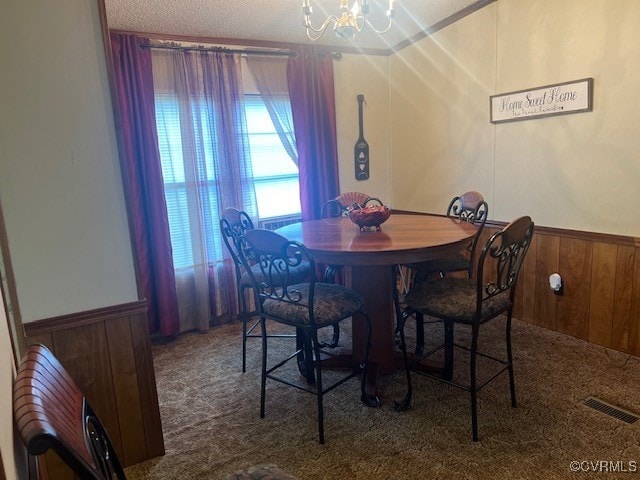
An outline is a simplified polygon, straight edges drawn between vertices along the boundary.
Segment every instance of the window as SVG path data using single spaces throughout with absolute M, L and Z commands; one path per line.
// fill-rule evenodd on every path
M 220 235 L 217 214 L 219 207 L 217 199 L 213 144 L 210 134 L 214 129 L 208 127 L 213 120 L 206 107 L 193 109 L 194 114 L 199 116 L 189 127 L 199 129 L 194 136 L 200 143 L 197 150 L 203 152 L 203 158 L 199 165 L 204 171 L 197 174 L 206 180 L 206 185 L 199 199 L 189 198 L 187 184 L 192 181 L 185 172 L 179 106 L 177 96 L 172 94 L 156 94 L 155 99 L 158 140 L 162 169 L 175 268 L 186 267 L 194 264 L 190 217 L 190 211 L 203 211 L 205 216 L 201 220 L 208 235 L 205 241 L 209 258 L 222 258 L 222 241 Z M 244 97 L 252 167 L 255 185 L 257 205 L 260 220 L 283 216 L 300 215 L 298 169 L 285 150 L 273 124 L 264 103 L 259 95 L 248 95 Z M 209 208 L 199 209 L 193 206 L 199 201 L 207 202 Z
M 287 153 L 278 135 L 264 103 L 259 95 L 246 95 L 245 104 L 255 187 L 260 220 L 283 216 L 299 215 L 301 211 L 299 189 L 298 168 Z M 288 98 L 281 101 L 289 102 Z
M 155 99 L 157 132 L 158 130 L 158 141 L 163 177 L 173 255 L 174 268 L 193 265 L 193 257 L 190 230 L 184 165 L 182 159 L 182 141 L 180 128 L 179 109 L 177 96 L 169 94 L 156 94 Z

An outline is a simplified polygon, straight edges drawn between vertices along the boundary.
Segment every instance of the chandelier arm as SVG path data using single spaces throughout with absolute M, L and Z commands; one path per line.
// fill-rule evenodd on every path
M 327 18 L 323 23 L 320 28 L 314 28 L 311 23 L 310 19 L 306 18 L 304 23 L 304 27 L 309 31 L 310 30 L 316 33 L 320 33 L 322 35 L 329 26 L 331 22 L 336 23 L 338 22 L 337 16 L 333 15 Z
M 324 32 L 325 31 L 321 31 L 318 35 L 314 36 L 312 34 L 310 30 L 310 29 L 307 28 L 306 33 L 308 38 L 313 41 L 317 41 L 318 40 L 323 36 Z
M 390 17 L 388 20 L 388 24 L 384 29 L 378 30 L 369 20 L 365 18 L 365 22 L 370 28 L 376 32 L 376 33 L 381 34 L 388 32 L 392 26 L 393 23 Z

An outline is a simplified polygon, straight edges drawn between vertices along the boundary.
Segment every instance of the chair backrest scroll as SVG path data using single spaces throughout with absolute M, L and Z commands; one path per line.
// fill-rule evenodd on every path
M 513 302 L 515 291 L 515 286 L 525 257 L 532 239 L 534 228 L 534 223 L 529 216 L 523 216 L 511 222 L 500 231 L 493 234 L 485 244 L 479 258 L 477 278 L 478 299 L 479 303 L 508 290 L 511 302 Z
M 316 280 L 313 274 L 309 278 L 308 271 L 315 272 L 315 263 L 313 257 L 303 244 L 295 241 L 291 241 L 272 231 L 261 229 L 254 229 L 246 233 L 242 240 L 241 253 L 242 260 L 246 265 L 250 264 L 259 265 L 259 270 L 253 269 L 248 270 L 257 293 L 261 310 L 265 301 L 275 301 L 298 306 L 303 309 L 308 309 L 309 318 L 313 321 L 313 299 Z M 303 293 L 296 285 L 300 285 L 301 279 L 301 270 L 307 278 L 304 283 L 308 286 Z M 281 318 L 286 320 L 285 314 Z
M 452 199 L 447 209 L 447 217 L 455 217 L 477 226 L 477 231 L 473 238 L 469 243 L 467 248 L 470 253 L 470 266 L 469 275 L 471 275 L 474 262 L 475 253 L 480 236 L 484 228 L 487 219 L 488 211 L 488 205 L 481 193 L 474 191 L 469 191 Z

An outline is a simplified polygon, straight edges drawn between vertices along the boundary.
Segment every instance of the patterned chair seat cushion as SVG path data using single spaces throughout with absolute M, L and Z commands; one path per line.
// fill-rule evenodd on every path
M 452 255 L 422 262 L 411 264 L 408 266 L 420 274 L 430 274 L 442 272 L 452 272 L 468 270 L 470 266 L 470 261 L 463 253 L 457 253 Z
M 477 287 L 476 279 L 445 278 L 437 280 L 423 282 L 418 284 L 406 295 L 405 300 L 408 306 L 428 315 L 457 322 L 471 324 L 476 311 Z M 498 313 L 508 310 L 511 305 L 509 297 L 509 291 L 507 290 L 488 299 L 483 302 L 480 321 L 481 323 L 491 318 Z
M 308 279 L 311 273 L 310 264 L 307 262 L 301 262 L 298 266 L 290 268 L 289 272 L 290 274 L 289 283 L 295 283 L 302 282 Z M 261 283 L 265 280 L 260 265 L 256 264 L 251 267 L 253 274 L 258 282 Z M 250 275 L 245 272 L 242 276 L 240 282 L 240 286 L 244 288 L 249 288 L 253 287 L 252 281 Z
M 363 307 L 365 299 L 358 293 L 338 284 L 315 283 L 314 312 L 315 321 L 317 325 L 329 325 L 351 316 Z M 309 294 L 309 283 L 292 285 L 288 288 L 289 292 L 299 291 L 302 299 L 299 303 L 293 303 L 272 299 L 266 299 L 263 306 L 264 311 L 267 315 L 283 319 L 289 322 L 304 324 L 310 324 L 308 303 L 307 302 Z

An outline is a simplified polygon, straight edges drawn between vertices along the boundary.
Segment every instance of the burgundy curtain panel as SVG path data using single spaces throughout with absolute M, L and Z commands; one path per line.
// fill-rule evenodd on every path
M 299 160 L 299 168 L 301 207 L 303 220 L 310 220 L 320 218 L 322 205 L 339 194 L 339 183 L 333 66 L 331 54 L 318 52 L 317 47 L 303 45 L 295 49 L 297 55 L 289 59 L 287 74 L 294 127 Z
M 121 116 L 124 153 L 125 174 L 128 179 L 128 192 L 134 241 L 134 259 L 143 294 L 147 301 L 150 332 L 168 336 L 179 333 L 179 320 L 172 252 L 156 128 L 152 69 L 150 50 L 139 47 L 140 42 L 149 40 L 132 35 L 111 33 L 111 42 L 119 108 Z

